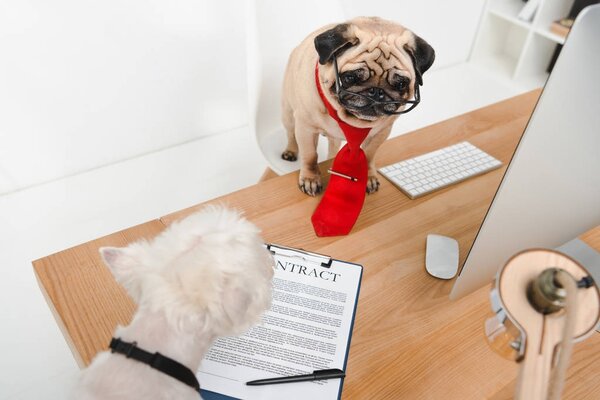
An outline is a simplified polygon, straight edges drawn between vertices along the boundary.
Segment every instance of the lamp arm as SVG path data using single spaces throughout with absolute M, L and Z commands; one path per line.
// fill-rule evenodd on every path
M 562 340 L 559 346 L 558 360 L 552 372 L 549 388 L 549 400 L 559 400 L 563 389 L 567 370 L 571 356 L 573 347 L 573 340 L 577 315 L 577 284 L 572 276 L 567 272 L 563 270 L 559 270 L 555 277 L 557 283 L 561 285 L 566 291 L 565 306 L 565 320 L 563 330 Z

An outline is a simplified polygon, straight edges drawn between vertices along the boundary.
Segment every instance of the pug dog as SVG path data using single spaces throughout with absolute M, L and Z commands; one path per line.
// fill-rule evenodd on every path
M 300 160 L 300 168 L 298 186 L 305 193 L 312 196 L 319 194 L 323 188 L 317 158 L 317 145 L 319 133 L 328 138 L 328 158 L 334 157 L 345 137 L 337 122 L 329 115 L 317 89 L 316 78 L 320 83 L 323 94 L 336 111 L 341 120 L 355 127 L 371 129 L 362 146 L 367 158 L 369 167 L 367 193 L 377 192 L 379 186 L 374 159 L 376 151 L 389 135 L 393 124 L 400 114 L 410 111 L 420 102 L 419 86 L 423 84 L 422 75 L 434 64 L 435 50 L 424 40 L 399 24 L 376 17 L 359 17 L 342 24 L 325 26 L 309 35 L 290 55 L 284 78 L 282 102 L 282 122 L 287 132 L 288 144 L 281 158 L 290 161 Z

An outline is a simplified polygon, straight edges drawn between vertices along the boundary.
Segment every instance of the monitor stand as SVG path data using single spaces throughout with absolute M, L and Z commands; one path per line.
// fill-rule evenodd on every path
M 586 268 L 596 283 L 596 285 L 600 285 L 600 253 L 579 239 L 576 238 L 556 248 L 556 250 L 572 258 Z M 595 329 L 600 333 L 600 323 Z

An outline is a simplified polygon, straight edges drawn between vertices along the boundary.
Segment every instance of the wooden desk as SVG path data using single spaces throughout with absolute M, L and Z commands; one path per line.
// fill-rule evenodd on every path
M 463 261 L 504 172 L 503 168 L 416 200 L 409 199 L 383 178 L 379 193 L 367 197 L 363 211 L 352 233 L 347 237 L 317 238 L 314 233 L 309 219 L 319 200 L 305 196 L 297 190 L 297 174 L 292 174 L 271 179 L 213 201 L 244 210 L 247 217 L 261 228 L 266 241 L 304 248 L 364 265 L 364 273 L 343 395 L 343 399 L 504 399 L 512 397 L 518 366 L 499 357 L 488 348 L 482 327 L 489 311 L 487 287 L 455 302 L 447 300 L 452 283 L 429 277 L 424 268 L 425 235 L 433 232 L 453 237 L 458 240 Z M 105 349 L 115 326 L 129 321 L 135 307 L 102 264 L 98 255 L 98 247 L 107 245 L 122 246 L 141 237 L 152 237 L 173 221 L 198 209 L 199 205 L 35 261 L 34 266 L 39 282 L 80 365 L 87 365 L 97 352 Z M 384 143 L 377 156 L 380 166 L 465 140 L 467 140 L 508 164 L 540 92 L 535 91 L 434 125 Z M 573 399 L 596 398 L 600 390 L 600 336 L 596 334 L 585 342 L 576 345 L 564 396 Z M 600 230 L 582 238 L 600 250 Z

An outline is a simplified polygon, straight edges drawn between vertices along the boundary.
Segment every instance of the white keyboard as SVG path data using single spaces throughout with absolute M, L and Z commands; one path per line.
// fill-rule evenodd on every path
M 390 165 L 379 169 L 380 173 L 387 179 L 399 188 L 412 199 L 422 196 L 434 191 L 498 168 L 503 164 L 501 162 L 468 142 L 462 142 L 451 146 Z

